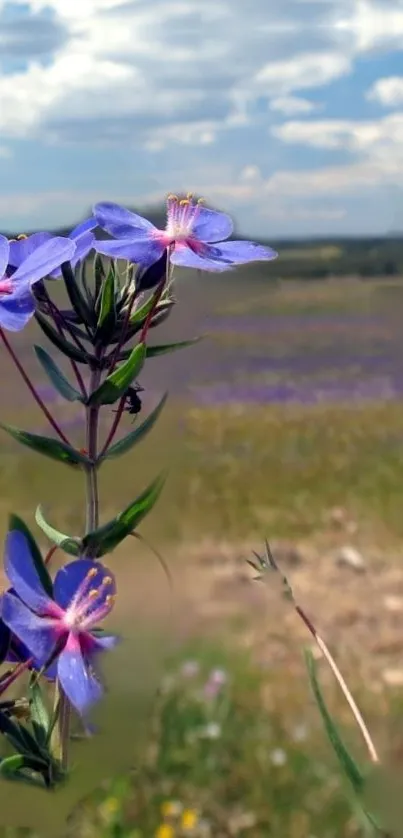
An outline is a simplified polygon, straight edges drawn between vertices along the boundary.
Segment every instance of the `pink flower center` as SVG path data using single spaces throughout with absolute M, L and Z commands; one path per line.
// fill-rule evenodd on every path
M 114 595 L 109 594 L 105 596 L 105 589 L 109 588 L 113 586 L 113 579 L 109 576 L 105 576 L 98 587 L 92 587 L 92 581 L 97 575 L 99 571 L 95 567 L 90 569 L 63 615 L 62 619 L 63 627 L 70 632 L 79 633 L 84 631 L 88 631 L 102 619 L 108 615 L 113 606 L 115 599 Z
M 1 278 L 0 279 L 0 295 L 7 295 L 12 294 L 13 288 L 12 279 L 5 276 Z
M 165 246 L 176 245 L 191 244 L 195 251 L 197 247 L 198 241 L 194 236 L 193 231 L 194 224 L 200 212 L 201 201 L 195 202 L 190 194 L 184 199 L 180 199 L 174 195 L 169 195 L 167 199 L 167 222 L 165 230 L 158 230 L 156 236 Z

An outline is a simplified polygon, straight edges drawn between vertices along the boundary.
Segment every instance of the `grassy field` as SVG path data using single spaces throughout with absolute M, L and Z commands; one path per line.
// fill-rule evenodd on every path
M 403 379 L 403 283 L 354 281 L 266 284 L 244 276 L 233 281 L 178 286 L 179 307 L 160 339 L 208 333 L 205 342 L 162 361 L 152 361 L 146 376 L 145 410 L 169 387 L 171 395 L 165 414 L 151 436 L 123 462 L 110 463 L 101 475 L 101 503 L 104 521 L 129 502 L 165 464 L 171 469 L 165 494 L 140 530 L 168 557 L 178 594 L 173 601 L 153 557 L 142 547 L 120 549 L 110 560 L 123 587 L 117 621 L 129 637 L 126 655 L 111 673 L 113 693 L 102 718 L 106 732 L 98 747 L 97 783 L 117 771 L 125 738 L 125 765 L 135 766 L 83 803 L 70 834 L 90 838 L 171 838 L 188 835 L 310 838 L 350 838 L 366 834 L 338 776 L 299 662 L 303 646 L 289 639 L 288 657 L 274 663 L 274 641 L 291 631 L 289 619 L 274 603 L 266 614 L 251 607 L 235 618 L 226 618 L 225 601 L 217 624 L 194 615 L 211 601 L 211 588 L 200 577 L 195 556 L 204 548 L 213 559 L 223 548 L 236 553 L 241 544 L 245 557 L 266 538 L 305 545 L 309 560 L 290 574 L 327 628 L 329 641 L 337 646 L 343 627 L 342 659 L 362 644 L 362 657 L 372 663 L 375 638 L 380 642 L 388 616 L 375 597 L 402 593 Z M 51 523 L 72 536 L 80 533 L 83 525 L 83 489 L 79 474 L 25 452 L 3 434 L 0 439 L 0 531 L 4 535 L 10 509 L 32 523 L 35 504 L 43 503 Z M 364 685 L 360 680 L 361 670 L 349 659 L 353 681 L 385 751 L 399 754 L 400 691 L 386 691 L 380 681 Z M 45 432 L 44 420 L 32 407 L 4 359 L 2 419 Z M 366 577 L 346 576 L 329 561 L 328 551 L 347 541 L 369 555 Z M 44 811 L 51 820 L 52 802 L 40 803 L 28 795 L 26 810 L 42 836 Z M 82 439 L 78 415 L 56 403 L 54 409 L 75 441 Z M 399 660 L 401 625 L 397 610 L 390 617 L 385 645 L 395 643 L 393 663 Z M 213 669 L 225 670 L 226 682 L 213 700 L 202 691 Z M 335 531 L 328 519 L 333 509 L 341 509 L 354 529 Z M 329 696 L 349 730 L 348 714 L 332 685 Z M 8 786 L 1 786 L 2 805 L 20 817 Z M 25 341 L 18 349 L 34 371 Z M 77 799 L 85 784 L 82 776 L 71 797 Z M 264 662 L 258 653 L 264 637 Z M 235 597 L 244 599 L 242 584 Z

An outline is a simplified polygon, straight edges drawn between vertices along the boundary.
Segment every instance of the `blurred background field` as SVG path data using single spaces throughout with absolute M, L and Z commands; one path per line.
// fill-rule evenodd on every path
M 101 473 L 101 505 L 104 520 L 126 505 L 165 464 L 170 468 L 169 481 L 162 498 L 140 530 L 168 562 L 173 579 L 173 594 L 154 554 L 138 541 L 107 558 L 119 577 L 120 597 L 115 621 L 129 639 L 120 664 L 111 664 L 111 695 L 102 716 L 96 782 L 106 781 L 116 772 L 123 747 L 128 771 L 97 790 L 75 813 L 71 835 L 110 838 L 172 838 L 183 835 L 313 838 L 348 838 L 366 834 L 339 775 L 310 696 L 301 652 L 311 641 L 277 588 L 253 583 L 245 560 L 268 539 L 296 594 L 329 642 L 370 722 L 379 748 L 393 766 L 401 761 L 403 573 L 403 329 L 403 285 L 399 277 L 333 278 L 311 282 L 279 278 L 270 266 L 223 277 L 178 277 L 177 306 L 154 342 L 204 335 L 202 342 L 173 355 L 150 360 L 141 383 L 145 388 L 144 413 L 169 389 L 169 403 L 153 434 L 124 460 L 108 464 Z M 83 488 L 79 474 L 32 455 L 0 435 L 0 526 L 4 537 L 9 511 L 15 511 L 33 525 L 33 507 L 40 502 L 54 525 L 73 536 L 83 527 Z M 2 353 L 2 420 L 40 432 L 49 431 Z M 321 664 L 320 674 L 331 706 L 336 709 L 358 754 L 363 750 L 333 681 Z M 33 325 L 13 342 L 50 403 L 52 395 L 36 366 L 30 344 L 39 338 Z M 44 835 L 43 817 L 72 804 L 27 798 L 27 819 Z M 80 414 L 68 404 L 52 404 L 72 440 L 82 440 Z M 20 818 L 13 787 L 1 786 L 1 804 L 10 824 Z M 217 670 L 223 677 L 216 696 L 204 692 Z M 81 776 L 71 795 L 77 799 L 90 790 Z M 87 744 L 75 743 L 79 762 Z M 323 260 L 340 258 L 327 248 Z

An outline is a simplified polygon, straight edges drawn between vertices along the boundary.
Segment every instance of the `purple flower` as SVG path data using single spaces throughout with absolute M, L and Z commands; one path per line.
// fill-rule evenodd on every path
M 80 224 L 73 229 L 68 237 L 76 246 L 71 258 L 64 261 L 70 261 L 73 268 L 88 255 L 94 245 L 94 236 L 93 231 L 97 225 L 97 221 L 93 218 L 90 218 Z M 14 268 L 18 268 L 24 259 L 34 251 L 37 247 L 54 238 L 49 232 L 37 232 L 28 237 L 23 236 L 15 240 L 10 241 L 9 265 Z M 60 261 L 56 269 L 47 274 L 53 278 L 58 278 L 61 276 Z
M 54 600 L 49 597 L 43 587 L 35 567 L 27 539 L 18 531 L 12 531 L 7 534 L 4 564 L 5 572 L 14 589 L 14 593 L 8 592 L 3 596 L 1 616 L 5 624 L 33 655 L 37 666 L 42 668 L 57 651 L 57 678 L 71 703 L 79 713 L 84 714 L 90 706 L 101 698 L 103 691 L 102 686 L 94 670 L 94 660 L 100 652 L 111 648 L 118 642 L 116 637 L 99 634 L 93 630 L 111 611 L 115 598 L 115 583 L 112 574 L 100 564 L 86 559 L 75 560 L 57 572 L 54 582 Z
M 207 682 L 204 686 L 204 694 L 206 698 L 213 699 L 217 697 L 221 692 L 223 687 L 227 681 L 227 675 L 225 671 L 221 669 L 215 669 L 210 672 Z
M 31 290 L 32 285 L 42 279 L 53 270 L 72 257 L 76 249 L 76 245 L 67 238 L 54 237 L 37 245 L 22 258 L 16 270 L 11 273 L 8 269 L 10 265 L 10 244 L 4 236 L 0 236 L 0 327 L 12 331 L 21 331 L 34 313 L 35 305 Z
M 10 630 L 0 617 L 0 648 L 4 657 L 4 662 L 16 664 L 24 663 L 33 657 L 28 649 Z M 56 664 L 52 663 L 50 667 L 46 670 L 45 675 L 49 680 L 55 680 L 57 673 Z M 28 669 L 38 670 L 38 666 L 34 658 Z M 9 588 L 8 594 L 16 596 L 15 590 Z M 2 602 L 4 595 L 0 596 L 0 612 L 1 614 Z
M 115 241 L 98 241 L 94 244 L 98 252 L 116 258 L 120 258 L 146 266 L 152 265 L 159 260 L 167 249 L 171 251 L 170 260 L 174 265 L 211 271 L 221 271 L 230 269 L 235 265 L 276 258 L 276 252 L 259 244 L 246 241 L 225 241 L 233 231 L 232 219 L 226 214 L 205 208 L 200 202 L 194 203 L 190 196 L 182 200 L 172 195 L 167 198 L 167 222 L 165 230 L 160 230 L 144 218 L 114 203 L 98 203 L 93 210 L 99 226 L 115 238 Z

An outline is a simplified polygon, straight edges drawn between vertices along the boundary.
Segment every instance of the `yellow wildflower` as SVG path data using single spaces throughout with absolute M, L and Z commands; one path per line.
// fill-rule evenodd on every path
M 181 825 L 184 830 L 193 830 L 197 824 L 198 820 L 198 816 L 196 811 L 192 809 L 187 809 L 183 811 L 181 821 Z
M 181 813 L 183 807 L 180 801 L 172 800 L 167 800 L 162 804 L 161 809 L 161 813 L 164 818 L 174 818 L 178 817 Z
M 161 824 L 157 829 L 155 833 L 155 838 L 174 838 L 175 833 L 173 827 L 169 824 Z
M 111 796 L 105 799 L 101 804 L 99 808 L 99 813 L 103 821 L 107 823 L 111 823 L 120 810 L 120 803 L 117 797 Z

